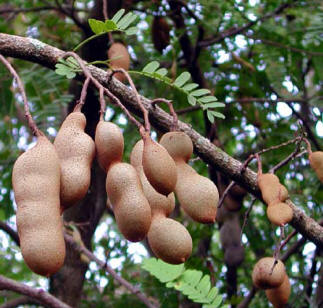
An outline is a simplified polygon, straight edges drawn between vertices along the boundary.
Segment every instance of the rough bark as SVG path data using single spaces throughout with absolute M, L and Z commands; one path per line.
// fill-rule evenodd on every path
M 214 145 L 207 139 L 202 136 L 197 132 L 188 124 L 179 121 L 179 130 L 188 134 L 192 140 L 196 154 L 202 158 L 207 163 L 216 168 L 220 172 L 238 183 L 249 192 L 261 199 L 260 191 L 257 185 L 257 176 L 255 172 L 248 168 L 242 175 L 240 171 L 243 164 Z M 64 53 L 63 51 L 34 39 L 27 38 L 0 33 L 0 52 L 4 55 L 19 58 L 38 63 L 53 69 L 57 61 Z M 121 83 L 114 79 L 108 83 L 108 73 L 94 66 L 88 66 L 91 73 L 99 82 L 108 87 L 110 91 L 120 98 L 129 110 L 142 117 L 140 109 L 137 103 L 135 93 L 130 89 Z M 287 200 L 294 213 L 291 225 L 300 233 L 320 247 L 323 247 L 323 228 L 316 222 L 293 204 L 291 200 Z M 152 107 L 149 98 L 141 97 L 142 103 L 149 112 L 150 119 L 153 126 L 164 132 L 168 131 L 173 118 L 159 107 Z

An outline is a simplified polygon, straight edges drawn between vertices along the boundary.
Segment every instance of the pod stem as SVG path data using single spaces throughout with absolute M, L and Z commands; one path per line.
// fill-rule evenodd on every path
M 152 106 L 156 107 L 156 104 L 161 103 L 165 103 L 168 105 L 170 112 L 171 116 L 172 114 L 173 120 L 172 124 L 170 127 L 170 131 L 178 131 L 178 117 L 176 112 L 173 106 L 173 102 L 170 100 L 169 100 L 162 98 L 157 98 L 151 101 Z
M 96 79 L 94 78 L 82 59 L 74 52 L 66 52 L 62 57 L 63 59 L 69 57 L 73 57 L 78 63 L 83 72 L 84 76 L 91 81 L 98 90 L 102 92 L 103 91 L 105 95 L 107 95 L 115 104 L 119 106 L 129 119 L 132 122 L 136 125 L 139 130 L 141 129 L 142 125 L 142 124 L 131 115 L 127 108 L 123 105 L 119 99 L 106 88 Z M 101 109 L 100 113 L 101 112 L 105 110 L 105 104 L 104 100 L 100 99 Z
M 303 141 L 307 144 L 307 151 L 310 156 L 312 153 L 311 145 L 308 139 L 304 138 L 303 137 Z
M 74 108 L 73 112 L 77 111 L 80 112 L 85 103 L 86 98 L 87 94 L 87 90 L 90 82 L 92 80 L 88 77 L 87 77 L 83 85 L 79 101 L 78 102 Z
M 262 175 L 262 165 L 260 156 L 257 152 L 255 155 L 255 156 L 257 160 L 258 170 L 257 174 L 259 178 L 260 175 Z
M 23 100 L 25 112 L 25 116 L 27 119 L 28 125 L 32 131 L 33 135 L 38 137 L 44 135 L 39 129 L 36 124 L 31 115 L 29 107 L 28 102 L 24 88 L 21 78 L 19 76 L 16 71 L 6 58 L 4 57 L 0 54 L 0 61 L 4 64 L 16 81 L 17 82 L 17 86 L 21 94 Z
M 130 85 L 135 94 L 138 105 L 142 111 L 145 125 L 145 129 L 149 134 L 150 132 L 150 124 L 148 111 L 144 106 L 141 101 L 140 95 L 139 94 L 136 88 L 132 79 L 126 70 L 122 69 L 123 68 L 119 68 L 117 69 L 113 69 L 108 81 L 109 83 L 115 73 L 123 73 Z

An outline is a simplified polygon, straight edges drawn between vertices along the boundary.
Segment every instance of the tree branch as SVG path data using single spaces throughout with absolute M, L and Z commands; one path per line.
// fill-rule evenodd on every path
M 64 236 L 66 241 L 78 252 L 83 254 L 98 265 L 108 273 L 117 281 L 127 289 L 133 294 L 137 296 L 147 307 L 152 308 L 157 308 L 158 306 L 151 303 L 144 293 L 142 293 L 139 289 L 135 287 L 126 280 L 117 274 L 107 263 L 102 261 L 99 259 L 90 251 L 83 245 L 80 245 L 74 241 L 73 237 L 65 233 Z
M 248 168 L 242 175 L 240 171 L 242 163 L 230 156 L 198 133 L 188 124 L 179 121 L 179 130 L 185 132 L 192 140 L 196 154 L 202 158 L 206 163 L 214 166 L 217 170 L 236 182 L 258 198 L 261 199 L 261 194 L 257 184 L 257 174 Z M 40 64 L 53 69 L 59 58 L 63 56 L 63 51 L 34 39 L 16 36 L 0 33 L 0 53 L 9 56 L 23 59 Z M 111 73 L 93 66 L 88 66 L 89 71 L 101 84 L 105 86 L 116 96 L 121 99 L 127 108 L 136 114 L 142 117 L 142 113 L 134 92 L 126 86 L 114 79 L 109 82 L 107 82 Z M 288 203 L 293 210 L 294 215 L 291 224 L 297 231 L 320 247 L 323 247 L 323 229 L 320 225 L 298 208 L 289 200 Z M 172 116 L 157 106 L 155 107 L 151 106 L 151 101 L 145 97 L 141 97 L 141 101 L 145 108 L 149 111 L 150 121 L 155 128 L 163 132 L 168 132 L 173 122 Z
M 1 305 L 0 308 L 14 308 L 23 305 L 31 304 L 34 305 L 41 305 L 40 302 L 30 297 L 26 296 L 20 296 L 20 297 L 10 300 Z
M 62 302 L 52 295 L 48 293 L 42 289 L 35 289 L 22 283 L 17 282 L 13 280 L 0 275 L 0 290 L 10 290 L 24 295 L 34 299 L 40 302 L 46 306 L 46 307 L 59 308 L 71 308 L 70 306 Z
M 6 232 L 12 239 L 17 245 L 18 246 L 20 246 L 20 242 L 19 238 L 18 233 L 14 230 L 8 225 L 5 223 L 1 221 L 0 222 L 0 229 Z

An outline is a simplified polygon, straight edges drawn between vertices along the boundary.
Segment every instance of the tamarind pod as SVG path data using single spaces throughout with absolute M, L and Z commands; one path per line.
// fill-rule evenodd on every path
M 114 42 L 111 46 L 108 51 L 108 57 L 111 61 L 110 62 L 111 68 L 116 69 L 121 68 L 127 71 L 129 70 L 130 64 L 130 56 L 127 49 L 124 44 L 123 44 L 119 42 Z M 125 75 L 120 72 L 113 74 L 113 76 L 122 82 L 126 79 Z
M 290 206 L 286 203 L 282 202 L 277 202 L 279 203 L 273 203 L 267 206 L 267 216 L 270 221 L 274 224 L 278 226 L 283 226 L 291 221 L 293 217 L 293 212 Z
M 244 247 L 240 244 L 238 245 L 232 245 L 225 248 L 224 257 L 224 261 L 227 266 L 232 266 L 230 267 L 237 266 L 238 266 L 243 262 L 244 258 Z
M 95 142 L 97 157 L 99 164 L 104 171 L 107 172 L 111 164 L 111 163 L 121 161 L 123 153 L 124 147 L 124 140 L 123 135 L 121 130 L 118 126 L 111 122 L 107 122 L 100 120 L 96 127 L 95 138 Z
M 279 199 L 281 186 L 279 179 L 276 175 L 268 173 L 263 173 L 265 174 L 258 175 L 257 182 L 262 194 L 262 198 L 266 203 L 268 205 L 272 203 L 276 203 L 280 201 L 280 197 Z
M 149 182 L 156 191 L 166 196 L 173 192 L 175 188 L 177 179 L 177 175 L 176 166 L 174 161 L 165 148 L 159 144 L 155 142 L 148 136 L 144 140 L 144 146 L 142 158 L 142 163 L 144 172 Z
M 323 151 L 315 151 L 317 152 L 312 152 L 309 156 L 309 161 L 312 168 L 315 172 L 320 181 L 323 183 Z
M 169 194 L 167 197 L 159 193 L 152 187 L 144 173 L 142 164 L 143 144 L 143 140 L 139 140 L 135 145 L 132 150 L 130 157 L 130 161 L 132 166 L 134 166 L 140 179 L 143 189 L 144 194 L 147 199 L 152 211 L 152 215 L 155 215 L 157 213 L 163 213 L 167 218 L 175 207 L 175 198 L 174 193 Z
M 264 289 L 275 288 L 279 286 L 283 283 L 284 278 L 286 274 L 284 265 L 279 259 L 273 269 L 274 262 L 275 264 L 275 259 L 271 257 L 264 257 L 259 260 L 256 264 L 253 269 L 252 276 L 253 284 L 260 289 Z
M 181 224 L 174 220 L 161 215 L 154 215 L 151 226 L 148 233 L 148 241 L 151 248 L 155 255 L 159 258 L 168 263 L 173 264 L 179 264 L 185 262 L 191 254 L 192 250 L 192 240 L 190 235 L 186 228 Z
M 115 163 L 111 165 L 108 171 L 106 181 L 106 190 L 112 204 L 117 224 L 122 234 L 130 241 L 134 242 L 141 241 L 146 235 L 149 229 L 151 222 L 151 210 L 147 200 L 143 192 L 141 183 L 133 166 L 129 164 L 119 162 L 121 163 Z
M 65 244 L 63 234 L 63 226 L 60 214 L 60 170 L 59 159 L 54 146 L 50 142 L 45 136 L 39 136 L 36 145 L 21 155 L 14 164 L 12 176 L 12 181 L 15 198 L 17 205 L 17 227 L 19 236 L 22 255 L 28 267 L 34 272 L 47 277 L 56 272 L 60 269 L 64 262 L 65 256 Z
M 159 16 L 155 16 L 153 20 L 152 27 L 152 39 L 155 49 L 159 51 L 161 53 L 169 44 L 170 40 L 170 36 L 169 31 L 170 33 L 170 28 L 165 18 Z
M 61 171 L 61 190 L 60 192 L 61 206 L 64 210 L 75 204 L 85 196 L 90 185 L 91 175 L 91 167 L 95 154 L 95 144 L 91 137 L 84 132 L 86 124 L 86 119 L 83 113 L 76 111 L 78 112 L 73 112 L 66 117 L 55 139 L 54 144 L 60 161 Z
M 274 308 L 284 308 L 288 301 L 291 291 L 291 287 L 289 279 L 287 275 L 288 274 L 286 274 L 282 284 L 276 288 L 269 289 L 265 290 L 266 295 L 269 301 L 273 304 Z

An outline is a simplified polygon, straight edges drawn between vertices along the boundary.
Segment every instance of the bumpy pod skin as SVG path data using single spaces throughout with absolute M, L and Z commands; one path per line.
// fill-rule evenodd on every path
M 265 201 L 267 205 L 271 204 L 272 203 L 277 203 L 275 202 L 279 201 L 280 189 L 280 185 L 279 179 L 276 175 L 268 173 L 266 173 L 258 176 L 257 181 L 258 181 L 258 185 L 261 191 L 263 200 Z
M 60 194 L 61 202 L 61 207 L 65 209 L 75 204 L 85 196 L 90 185 L 91 175 L 91 167 L 95 154 L 95 144 L 91 137 L 84 132 L 86 124 L 86 119 L 83 113 L 79 112 L 71 112 L 64 121 L 55 139 L 54 144 L 60 160 L 61 172 L 61 190 Z
M 287 203 L 281 202 L 277 202 L 279 203 L 272 204 L 267 207 L 267 216 L 270 221 L 274 224 L 278 226 L 283 226 L 291 221 L 293 217 L 293 212 L 289 205 Z
M 186 228 L 181 224 L 174 220 L 161 215 L 158 215 L 153 217 L 152 223 L 148 233 L 148 241 L 151 248 L 155 255 L 159 258 L 168 263 L 173 264 L 179 264 L 185 262 L 191 254 L 192 250 L 192 240 L 190 235 Z
M 134 242 L 141 241 L 146 235 L 149 229 L 151 222 L 151 210 L 148 202 L 143 192 L 141 183 L 133 166 L 126 163 L 113 163 L 108 172 L 106 182 L 106 190 L 112 204 L 116 220 L 121 233 L 130 241 Z
M 217 188 L 212 181 L 205 177 L 201 176 L 191 167 L 186 163 L 189 159 L 193 150 L 193 145 L 191 139 L 184 132 L 169 132 L 161 137 L 160 144 L 166 148 L 166 149 L 176 162 L 177 172 L 177 181 L 175 191 L 180 204 L 186 213 L 193 219 L 198 222 L 205 223 L 214 223 L 216 218 L 217 206 L 219 200 L 219 196 Z
M 159 193 L 167 196 L 175 190 L 177 180 L 177 176 L 176 165 L 174 161 L 163 146 L 155 142 L 148 136 L 144 139 L 144 146 L 142 160 L 143 169 L 146 176 L 149 182 L 153 187 Z
M 124 147 L 124 140 L 123 135 L 121 130 L 118 126 L 111 122 L 106 122 L 101 120 L 97 125 L 95 135 L 95 143 L 98 161 L 102 169 L 107 172 L 112 162 L 121 161 L 123 153 Z
M 112 60 L 111 61 L 110 63 L 112 68 L 115 69 L 121 68 L 127 71 L 129 70 L 130 64 L 130 57 L 127 49 L 122 43 L 116 42 L 111 45 L 111 46 L 108 51 L 108 58 Z M 117 73 L 112 75 L 120 81 L 122 82 L 127 78 L 121 73 Z
M 63 234 L 63 227 L 60 215 L 60 173 L 59 160 L 54 147 L 45 136 L 40 136 L 35 146 L 20 156 L 15 163 L 13 169 L 12 180 L 16 203 L 17 203 L 17 225 L 21 249 L 24 260 L 30 269 L 37 274 L 45 276 L 49 276 L 58 271 L 64 263 L 65 255 L 65 244 Z
M 273 304 L 274 308 L 284 308 L 288 301 L 291 291 L 291 287 L 289 279 L 287 275 L 285 275 L 283 282 L 279 287 L 266 290 L 265 292 L 267 297 L 269 301 Z
M 167 197 L 157 192 L 151 185 L 147 179 L 144 173 L 142 165 L 143 140 L 139 140 L 136 144 L 133 149 L 130 157 L 131 165 L 135 167 L 136 170 L 142 184 L 144 194 L 148 201 L 152 211 L 152 215 L 155 215 L 157 213 L 163 213 L 167 218 L 175 207 L 175 198 L 174 193 L 169 194 Z
M 312 152 L 309 156 L 309 161 L 311 166 L 317 175 L 317 176 L 322 183 L 323 183 L 323 151 L 315 151 L 317 152 Z
M 275 259 L 271 257 L 266 257 L 259 260 L 254 267 L 252 274 L 252 279 L 255 286 L 261 289 L 275 288 L 279 286 L 283 283 L 284 278 L 286 274 L 284 265 L 279 259 L 272 272 L 272 269 Z
M 177 169 L 178 179 L 175 192 L 180 204 L 186 213 L 194 220 L 201 223 L 214 223 L 216 218 L 217 206 L 219 199 L 218 191 L 214 183 L 209 179 L 198 174 L 194 169 L 184 162 L 177 161 Z

